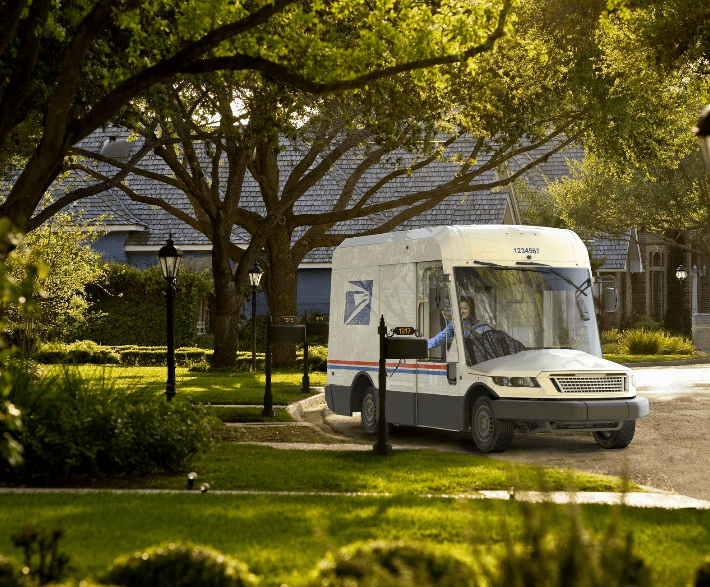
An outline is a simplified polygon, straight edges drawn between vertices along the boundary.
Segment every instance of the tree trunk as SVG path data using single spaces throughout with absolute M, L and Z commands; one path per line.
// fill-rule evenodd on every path
M 214 238 L 213 242 L 212 259 L 212 268 L 215 291 L 214 326 L 215 337 L 214 344 L 214 351 L 212 363 L 214 367 L 235 367 L 238 347 L 238 327 L 241 309 L 240 296 L 235 285 L 227 249 L 221 242 L 221 238 Z
M 297 277 L 298 263 L 294 263 L 291 257 L 290 233 L 284 228 L 278 227 L 271 236 L 267 245 L 267 253 L 269 262 L 268 289 L 269 309 L 274 320 L 284 316 L 297 316 Z M 295 366 L 295 345 L 291 343 L 281 343 L 273 345 L 273 366 Z

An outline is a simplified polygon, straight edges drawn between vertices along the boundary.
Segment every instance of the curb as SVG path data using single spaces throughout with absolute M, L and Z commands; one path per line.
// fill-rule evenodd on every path
M 620 363 L 623 365 L 630 368 L 642 367 L 646 367 L 669 366 L 667 367 L 678 366 L 693 365 L 710 364 L 710 358 L 700 358 L 696 359 L 681 360 L 665 361 L 642 362 L 632 363 Z
M 321 404 L 326 404 L 324 388 L 311 388 L 315 390 L 321 390 L 321 392 L 316 395 L 310 397 L 290 404 L 286 408 L 289 414 L 293 417 L 295 421 L 302 421 L 302 416 L 303 412 Z
M 665 494 L 594 492 L 567 492 L 561 491 L 549 492 L 494 490 L 483 490 L 466 494 L 423 494 L 417 496 L 426 499 L 446 499 L 465 500 L 486 499 L 504 501 L 517 501 L 535 503 L 621 505 L 628 507 L 643 508 L 706 510 L 710 509 L 710 502 L 675 494 Z M 102 489 L 22 488 L 0 488 L 0 494 L 46 494 L 69 493 L 84 494 L 101 493 L 118 495 L 122 494 L 137 495 L 186 494 L 198 496 L 207 493 L 223 496 L 228 495 L 251 495 L 343 497 L 365 497 L 388 498 L 393 497 L 391 493 L 312 491 L 267 491 L 245 490 L 211 490 L 203 492 L 198 490 L 146 489 Z

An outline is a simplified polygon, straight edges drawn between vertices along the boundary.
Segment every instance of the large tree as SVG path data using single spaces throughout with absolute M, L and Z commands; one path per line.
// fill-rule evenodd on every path
M 272 313 L 284 315 L 295 314 L 296 268 L 310 249 L 338 245 L 347 235 L 385 232 L 450 198 L 502 187 L 584 134 L 592 104 L 576 91 L 590 66 L 585 56 L 592 41 L 587 24 L 596 22 L 601 8 L 536 24 L 537 15 L 529 4 L 521 13 L 520 38 L 499 41 L 497 49 L 466 65 L 422 74 L 422 84 L 403 77 L 375 82 L 356 94 L 333 95 L 317 98 L 264 79 L 226 74 L 185 78 L 162 86 L 141 101 L 143 117 L 127 119 L 166 166 L 160 174 L 150 164 L 123 164 L 76 148 L 71 153 L 99 161 L 125 173 L 133 166 L 133 173 L 186 194 L 188 209 L 175 206 L 171 198 L 163 198 L 133 189 L 131 182 L 114 183 L 134 200 L 161 207 L 210 239 L 217 297 L 215 362 L 222 365 L 233 361 L 236 328 L 247 271 L 263 246 L 269 271 L 266 291 Z M 310 214 L 302 207 L 336 163 L 346 174 L 335 195 Z M 74 167 L 102 185 L 112 180 L 108 169 L 77 162 Z M 262 203 L 256 210 L 243 194 L 247 171 L 257 183 Z M 447 174 L 438 185 L 422 190 L 410 179 L 433 171 Z M 31 221 L 39 222 L 83 192 L 70 192 Z M 279 153 L 286 148 L 301 154 L 289 169 L 278 164 Z M 247 233 L 248 249 L 242 250 L 230 240 L 235 226 Z M 562 19 L 569 34 L 560 41 L 551 34 L 559 27 Z M 514 172 L 494 174 L 516 159 Z M 346 223 L 346 230 L 333 231 L 333 226 Z M 578 99 L 568 99 L 572 91 Z
M 62 170 L 68 149 L 99 127 L 112 120 L 132 98 L 176 74 L 225 70 L 259 72 L 272 79 L 315 93 L 351 89 L 394 73 L 467 60 L 490 49 L 506 32 L 506 21 L 512 0 L 491 3 L 477 0 L 440 2 L 337 0 L 329 3 L 292 0 L 246 0 L 226 3 L 206 0 L 79 0 L 64 2 L 48 0 L 3 0 L 0 4 L 0 146 L 0 162 L 6 171 L 12 165 L 21 168 L 0 208 L 0 212 L 23 230 L 46 190 Z M 339 33 L 344 27 L 355 33 L 348 36 Z

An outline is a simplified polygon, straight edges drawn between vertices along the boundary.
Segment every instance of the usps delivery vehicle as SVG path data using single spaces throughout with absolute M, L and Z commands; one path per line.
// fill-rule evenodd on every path
M 414 327 L 430 346 L 427 358 L 388 361 L 385 413 L 388 424 L 471 432 L 476 447 L 484 452 L 507 451 L 515 433 L 564 431 L 591 432 L 599 446 L 611 449 L 628 447 L 635 432 L 635 420 L 649 414 L 648 399 L 637 397 L 632 371 L 602 358 L 592 290 L 593 284 L 587 248 L 573 231 L 548 228 L 498 225 L 494 226 L 446 226 L 347 239 L 333 252 L 327 385 L 325 391 L 328 407 L 337 414 L 350 416 L 359 411 L 364 430 L 375 434 L 379 412 L 377 388 L 379 351 L 378 325 L 382 315 L 388 328 Z

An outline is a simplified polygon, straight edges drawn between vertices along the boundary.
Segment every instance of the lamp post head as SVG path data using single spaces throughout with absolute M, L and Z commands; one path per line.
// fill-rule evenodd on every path
M 181 260 L 183 254 L 181 250 L 177 249 L 174 245 L 172 239 L 172 235 L 170 234 L 166 245 L 161 248 L 158 253 L 158 256 L 165 279 L 172 281 L 177 277 Z
M 710 173 L 710 104 L 703 109 L 697 126 L 692 130 L 700 140 L 701 149 L 704 160 L 709 173 Z
M 253 267 L 248 271 L 250 282 L 253 287 L 258 287 L 263 274 L 263 271 L 255 260 Z
M 687 270 L 685 269 L 683 265 L 680 265 L 676 270 L 676 276 L 677 278 L 681 283 L 687 278 L 688 274 Z

